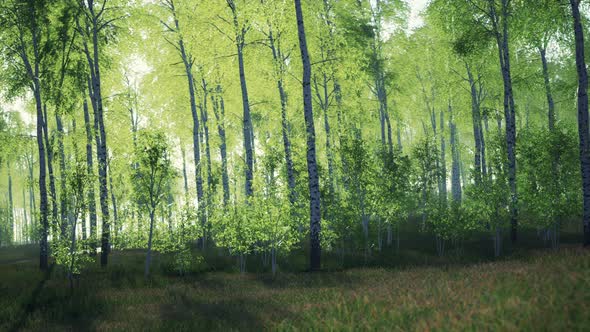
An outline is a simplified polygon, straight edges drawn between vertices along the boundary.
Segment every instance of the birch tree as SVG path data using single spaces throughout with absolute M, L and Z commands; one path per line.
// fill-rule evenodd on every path
M 313 271 L 321 269 L 321 245 L 320 241 L 321 227 L 321 214 L 320 203 L 319 180 L 317 165 L 315 139 L 315 130 L 313 112 L 311 85 L 312 71 L 305 30 L 304 17 L 300 0 L 294 0 L 300 49 L 303 66 L 303 76 L 302 81 L 304 108 L 304 115 L 306 127 L 307 141 L 307 157 L 308 181 L 310 197 L 310 269 Z

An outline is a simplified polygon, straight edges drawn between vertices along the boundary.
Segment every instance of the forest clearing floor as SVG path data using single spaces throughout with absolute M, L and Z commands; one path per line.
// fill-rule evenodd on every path
M 38 270 L 35 246 L 0 248 L 0 331 L 22 330 L 27 331 L 97 331 L 296 330 L 382 330 L 387 331 L 404 330 L 486 330 L 573 331 L 590 329 L 590 250 L 583 249 L 580 244 L 564 244 L 558 252 L 548 249 L 517 249 L 500 259 L 468 263 L 452 262 L 452 258 L 437 258 L 431 254 L 428 265 L 424 263 L 426 255 L 402 251 L 396 255 L 413 256 L 417 263 L 385 268 L 373 266 L 333 269 L 313 274 L 301 271 L 281 271 L 275 279 L 266 272 L 241 274 L 210 265 L 202 271 L 179 277 L 166 267 L 168 258 L 163 255 L 156 255 L 152 278 L 145 280 L 142 275 L 144 252 L 139 250 L 113 251 L 108 268 L 92 266 L 83 273 L 72 295 L 65 274 L 56 267 L 49 276 Z M 220 257 L 224 264 L 235 264 L 234 258 Z

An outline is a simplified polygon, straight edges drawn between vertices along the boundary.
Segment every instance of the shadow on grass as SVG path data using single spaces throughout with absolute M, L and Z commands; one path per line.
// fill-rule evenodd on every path
M 244 331 L 259 331 L 267 329 L 269 324 L 265 324 L 265 318 L 268 319 L 272 316 L 277 317 L 287 317 L 291 318 L 295 315 L 282 307 L 274 304 L 270 301 L 259 300 L 250 296 L 233 296 L 228 293 L 226 298 L 207 298 L 199 297 L 194 294 L 177 293 L 171 295 L 175 300 L 171 303 L 161 304 L 159 313 L 161 325 L 160 330 L 216 330 L 231 331 L 235 330 Z
M 6 326 L 11 331 L 23 329 L 40 330 L 47 324 L 47 330 L 85 330 L 89 329 L 144 330 L 265 330 L 286 319 L 297 321 L 304 314 L 288 307 L 295 295 L 306 294 L 300 301 L 314 301 L 306 296 L 317 296 L 321 288 L 336 288 L 344 290 L 353 290 L 366 286 L 365 271 L 358 273 L 352 270 L 370 268 L 402 271 L 420 267 L 446 270 L 495 261 L 526 261 L 534 257 L 533 253 L 546 248 L 533 230 L 521 230 L 518 247 L 512 248 L 506 236 L 504 255 L 498 259 L 493 257 L 491 237 L 486 234 L 477 234 L 460 243 L 450 245 L 444 258 L 436 256 L 434 237 L 408 229 L 401 232 L 401 241 L 399 253 L 395 247 L 384 247 L 381 252 L 374 250 L 369 258 L 365 259 L 362 248 L 353 248 L 342 260 L 336 252 L 323 254 L 324 271 L 315 273 L 306 273 L 308 252 L 302 248 L 287 256 L 279 257 L 279 276 L 273 278 L 259 256 L 249 255 L 247 268 L 250 273 L 239 275 L 236 271 L 236 260 L 217 248 L 207 252 L 194 252 L 205 257 L 205 266 L 185 276 L 177 276 L 170 268 L 171 256 L 155 253 L 152 267 L 153 277 L 146 281 L 143 277 L 144 250 L 114 251 L 110 257 L 109 266 L 102 270 L 97 261 L 83 273 L 75 293 L 70 296 L 63 271 L 56 269 L 51 277 L 47 274 L 41 280 L 38 274 L 29 284 L 10 282 L 7 286 L 19 285 L 22 295 L 15 314 Z M 21 260 L 22 254 L 10 249 L 11 254 L 0 251 L 0 264 L 9 268 L 14 278 L 19 278 L 27 271 L 19 271 L 19 264 L 10 267 L 8 263 Z M 562 233 L 562 242 L 564 246 L 580 244 L 580 235 L 575 233 Z
M 51 264 L 47 271 L 45 273 L 43 279 L 39 282 L 26 302 L 23 303 L 23 309 L 19 317 L 9 331 L 17 331 L 21 330 L 24 326 L 29 315 L 35 311 L 38 298 L 42 291 L 45 285 L 50 278 L 53 271 L 55 265 Z

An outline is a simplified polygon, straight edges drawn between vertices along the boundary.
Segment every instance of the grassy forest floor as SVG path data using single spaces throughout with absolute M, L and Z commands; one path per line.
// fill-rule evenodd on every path
M 427 247 L 435 245 L 425 237 L 416 236 L 415 240 L 405 240 L 399 253 L 392 249 L 376 254 L 365 265 L 362 258 L 347 258 L 343 267 L 338 257 L 324 257 L 325 271 L 313 274 L 304 272 L 306 257 L 302 254 L 280 260 L 281 271 L 275 279 L 262 270 L 259 257 L 250 257 L 247 268 L 252 272 L 241 275 L 235 271 L 235 259 L 208 252 L 206 257 L 200 271 L 181 277 L 171 271 L 168 257 L 156 254 L 152 278 L 146 281 L 143 277 L 144 252 L 139 250 L 114 251 L 107 269 L 101 269 L 97 264 L 84 272 L 73 294 L 69 290 L 65 275 L 56 267 L 48 275 L 38 271 L 36 246 L 0 248 L 0 330 L 50 331 L 79 330 L 123 331 L 266 330 L 487 330 L 573 331 L 590 329 L 590 251 L 582 248 L 577 237 L 564 235 L 562 248 L 558 252 L 540 247 L 542 243 L 531 234 L 528 241 L 525 237 L 518 248 L 507 248 L 509 253 L 496 260 L 489 256 L 491 241 L 467 243 L 461 255 L 450 250 L 446 257 L 439 258 Z

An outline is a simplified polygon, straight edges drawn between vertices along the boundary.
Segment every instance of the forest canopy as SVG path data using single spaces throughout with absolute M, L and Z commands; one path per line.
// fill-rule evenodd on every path
M 461 248 L 465 241 L 484 238 L 494 256 L 502 256 L 506 240 L 516 247 L 521 230 L 534 230 L 547 245 L 558 249 L 563 229 L 573 229 L 590 246 L 590 148 L 585 50 L 590 4 L 580 0 L 217 0 L 1 0 L 0 7 L 0 189 L 0 246 L 34 243 L 40 247 L 39 264 L 45 270 L 53 260 L 73 277 L 99 254 L 102 267 L 107 265 L 112 250 L 146 249 L 145 276 L 149 276 L 152 251 L 174 254 L 175 271 L 184 275 L 201 257 L 196 250 L 215 249 L 237 259 L 240 271 L 245 272 L 247 256 L 261 256 L 275 275 L 278 269 L 277 259 L 296 251 L 306 252 L 310 270 L 321 270 L 321 255 L 363 256 L 365 260 L 384 249 L 400 247 L 400 228 L 411 227 L 430 239 L 439 257 Z

